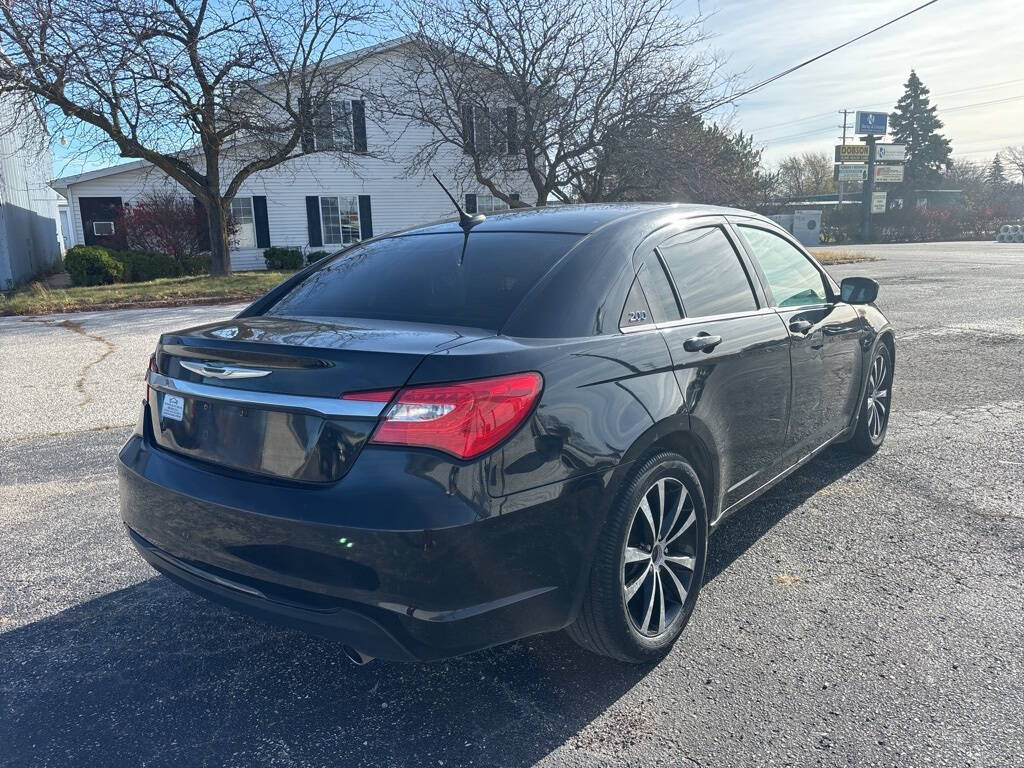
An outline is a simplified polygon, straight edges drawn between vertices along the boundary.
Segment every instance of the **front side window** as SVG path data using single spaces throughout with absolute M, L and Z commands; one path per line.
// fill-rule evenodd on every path
M 822 275 L 800 250 L 783 238 L 766 230 L 749 226 L 739 225 L 739 229 L 764 273 L 778 307 L 792 307 L 822 304 L 828 300 Z
M 342 245 L 360 241 L 360 226 L 358 206 L 358 199 L 354 197 L 320 197 L 322 233 L 323 245 Z
M 757 310 L 757 305 L 749 279 L 736 251 L 722 229 L 716 226 L 695 229 L 674 236 L 657 248 L 672 276 L 685 316 L 696 317 L 736 313 Z
M 236 229 L 233 239 L 234 247 L 239 248 L 256 248 L 255 225 L 251 197 L 235 197 L 230 204 L 230 215 Z

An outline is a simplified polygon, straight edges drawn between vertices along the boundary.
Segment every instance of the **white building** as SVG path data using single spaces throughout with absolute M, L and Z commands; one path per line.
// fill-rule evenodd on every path
M 0 96 L 0 210 L 0 290 L 7 290 L 27 281 L 59 261 L 61 253 L 57 224 L 57 194 L 46 184 L 52 173 L 52 158 L 48 148 L 48 138 L 40 117 L 33 108 L 20 108 L 7 97 Z
M 246 179 L 232 203 L 231 214 L 238 227 L 230 254 L 233 270 L 264 269 L 262 250 L 270 245 L 332 251 L 353 241 L 417 225 L 454 214 L 451 202 L 429 174 L 408 175 L 409 162 L 419 148 L 431 141 L 431 130 L 420 125 L 396 124 L 375 113 L 372 94 L 379 85 L 381 58 L 399 54 L 404 40 L 378 47 L 365 67 L 365 78 L 354 78 L 355 89 L 365 85 L 365 92 L 353 92 L 351 98 L 333 104 L 342 116 L 344 138 L 356 150 L 344 160 L 332 152 L 303 155 Z M 110 242 L 119 208 L 154 192 L 171 190 L 185 194 L 180 186 L 146 161 L 135 161 L 54 180 L 50 184 L 67 199 L 69 228 L 75 243 L 103 245 Z M 507 207 L 480 187 L 461 188 L 456 179 L 468 176 L 456 170 L 466 161 L 457 147 L 441 147 L 430 168 L 470 210 L 486 212 Z M 525 202 L 532 200 L 532 188 L 523 172 L 522 181 L 514 183 Z M 225 186 L 230 179 L 230 170 L 225 168 Z

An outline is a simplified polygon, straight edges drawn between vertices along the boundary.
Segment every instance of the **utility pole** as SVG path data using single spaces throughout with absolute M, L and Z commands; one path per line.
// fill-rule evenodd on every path
M 874 182 L 875 160 L 875 147 L 877 136 L 870 133 L 863 138 L 868 146 L 867 178 L 864 184 L 863 203 L 862 238 L 864 242 L 870 242 L 872 235 L 871 207 Z
M 844 109 L 839 111 L 843 116 L 842 135 L 841 140 L 843 145 L 845 146 L 847 139 L 847 135 L 848 109 Z M 840 179 L 837 181 L 838 191 L 838 205 L 837 212 L 841 211 L 841 207 L 843 202 L 844 190 L 844 186 L 845 182 Z

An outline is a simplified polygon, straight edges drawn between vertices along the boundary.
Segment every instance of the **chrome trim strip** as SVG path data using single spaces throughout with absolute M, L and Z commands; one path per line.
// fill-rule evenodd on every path
M 178 362 L 180 366 L 201 376 L 222 379 L 243 379 L 264 377 L 271 374 L 271 370 L 262 370 L 209 362 L 194 362 L 182 360 Z
M 167 393 L 195 398 L 266 407 L 283 410 L 304 412 L 327 417 L 348 417 L 377 418 L 388 403 L 349 400 L 321 397 L 298 396 L 267 392 L 242 390 L 194 383 L 172 378 L 155 372 L 149 372 L 149 383 L 153 388 Z

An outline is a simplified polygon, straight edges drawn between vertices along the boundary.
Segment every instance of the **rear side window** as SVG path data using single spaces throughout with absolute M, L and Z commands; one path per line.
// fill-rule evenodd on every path
M 298 284 L 265 312 L 270 315 L 361 318 L 468 326 L 498 331 L 524 296 L 548 269 L 580 239 L 579 235 L 543 233 L 478 232 L 470 235 L 463 255 L 464 236 L 460 233 L 437 233 L 396 237 L 372 242 L 349 250 Z
M 757 305 L 749 279 L 736 251 L 720 227 L 705 227 L 687 231 L 670 239 L 657 248 L 671 273 L 686 317 L 718 315 L 755 310 Z

